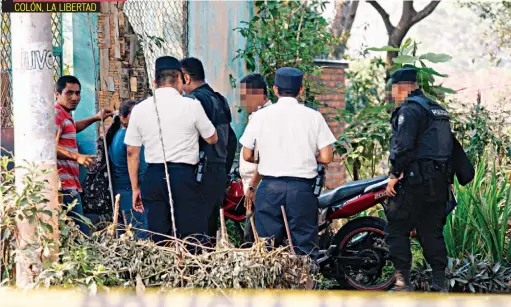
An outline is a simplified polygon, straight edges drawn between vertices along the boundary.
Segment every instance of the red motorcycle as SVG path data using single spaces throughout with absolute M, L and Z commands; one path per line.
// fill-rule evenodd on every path
M 318 197 L 320 249 L 320 256 L 318 260 L 322 274 L 326 277 L 336 279 L 341 286 L 361 290 L 384 290 L 389 288 L 394 284 L 395 274 L 388 250 L 384 241 L 384 229 L 387 222 L 381 218 L 370 216 L 355 216 L 378 204 L 385 206 L 386 195 L 387 175 L 376 178 L 351 182 L 340 186 Z M 245 221 L 245 214 L 243 188 L 237 167 L 230 175 L 229 183 L 223 203 L 224 215 L 235 222 L 236 227 L 242 238 L 244 233 L 241 222 Z M 337 219 L 351 219 L 332 235 L 328 228 Z

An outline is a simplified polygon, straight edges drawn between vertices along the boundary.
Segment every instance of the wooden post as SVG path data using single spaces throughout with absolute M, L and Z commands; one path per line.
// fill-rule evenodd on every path
M 19 167 L 31 163 L 36 164 L 40 170 L 52 171 L 38 179 L 49 181 L 42 195 L 51 202 L 44 204 L 43 209 L 53 211 L 53 217 L 48 221 L 53 227 L 53 238 L 58 241 L 58 234 L 57 211 L 59 207 L 57 196 L 58 175 L 56 171 L 56 129 L 55 122 L 53 70 L 54 60 L 52 50 L 51 17 L 50 13 L 26 13 L 22 14 L 11 14 L 13 83 L 13 96 L 15 135 L 15 165 Z M 41 256 L 37 251 L 25 252 L 17 256 L 16 271 L 16 282 L 18 287 L 23 287 L 28 285 L 33 281 L 33 277 L 41 270 Z M 34 227 L 25 220 L 18 222 L 19 235 L 17 241 L 18 249 L 22 250 L 26 247 L 37 242 L 34 233 Z M 26 171 L 18 167 L 15 174 L 16 178 L 16 187 L 20 192 L 25 187 L 23 181 Z M 53 250 L 51 259 L 55 260 L 56 250 Z M 41 215 L 42 220 L 46 215 Z

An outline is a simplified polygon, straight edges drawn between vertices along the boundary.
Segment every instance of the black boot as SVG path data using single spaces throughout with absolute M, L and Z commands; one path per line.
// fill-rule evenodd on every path
M 431 292 L 448 293 L 448 289 L 445 285 L 445 270 L 437 270 L 439 271 L 434 270 L 433 272 L 433 276 L 432 285 L 430 289 Z
M 411 292 L 414 290 L 413 289 L 410 283 L 410 276 L 409 271 L 402 271 L 396 270 L 396 281 L 393 288 L 388 292 Z

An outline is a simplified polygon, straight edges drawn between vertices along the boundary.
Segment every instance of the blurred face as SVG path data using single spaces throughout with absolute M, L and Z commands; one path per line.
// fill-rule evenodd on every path
M 76 109 L 79 103 L 81 98 L 80 93 L 81 92 L 80 85 L 78 84 L 71 83 L 67 83 L 66 86 L 61 93 L 56 92 L 56 96 L 58 103 L 68 110 L 73 111 Z
M 399 83 L 397 84 L 393 84 L 392 87 L 392 97 L 396 104 L 399 105 L 404 101 L 413 90 L 415 88 L 412 84 L 404 83 Z
M 256 89 L 248 87 L 246 84 L 242 83 L 240 89 L 240 98 L 241 106 L 245 109 L 247 113 L 251 113 L 257 111 L 259 107 L 263 106 L 266 102 L 266 97 L 263 89 Z

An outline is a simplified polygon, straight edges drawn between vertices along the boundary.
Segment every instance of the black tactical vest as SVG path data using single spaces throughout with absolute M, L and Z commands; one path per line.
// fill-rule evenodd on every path
M 225 98 L 217 92 L 212 92 L 203 88 L 198 88 L 190 94 L 185 96 L 199 100 L 199 96 L 202 99 L 209 99 L 214 107 L 213 118 L 209 118 L 215 127 L 218 135 L 218 140 L 216 144 L 210 145 L 201 138 L 199 138 L 199 142 L 200 150 L 205 152 L 208 163 L 223 163 L 232 164 L 229 152 L 230 148 L 232 129 L 230 125 L 231 117 L 229 106 Z
M 423 107 L 427 112 L 429 114 L 425 130 L 419 134 L 417 143 L 416 160 L 429 159 L 442 162 L 447 162 L 452 155 L 453 145 L 453 137 L 450 124 L 450 117 L 448 112 L 436 102 L 423 96 L 414 96 L 406 98 L 406 103 L 416 103 Z

